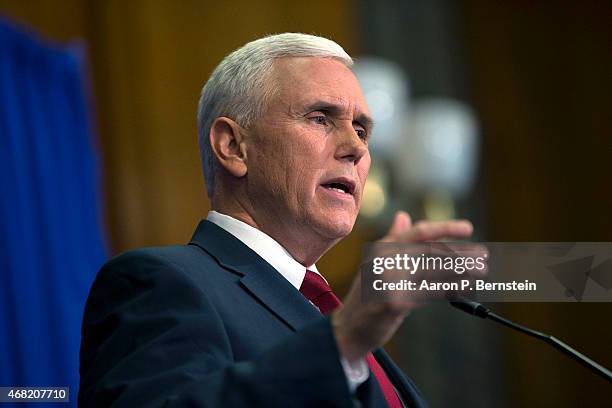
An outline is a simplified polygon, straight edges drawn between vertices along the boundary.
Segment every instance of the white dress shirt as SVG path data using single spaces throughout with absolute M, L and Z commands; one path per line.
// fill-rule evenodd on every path
M 320 274 L 315 265 L 306 267 L 298 262 L 275 240 L 263 232 L 249 225 L 230 216 L 214 211 L 210 211 L 207 216 L 207 220 L 222 228 L 242 242 L 255 252 L 273 267 L 299 291 L 307 270 Z M 354 392 L 357 387 L 368 379 L 369 375 L 369 370 L 365 359 L 362 359 L 352 366 L 345 358 L 341 358 L 341 363 L 345 373 L 350 392 Z

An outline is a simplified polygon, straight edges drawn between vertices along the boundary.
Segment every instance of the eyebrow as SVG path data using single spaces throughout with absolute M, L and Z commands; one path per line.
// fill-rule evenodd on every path
M 339 117 L 346 109 L 341 105 L 333 103 L 326 101 L 316 101 L 305 108 L 306 112 L 319 111 L 326 112 L 333 116 Z M 353 121 L 358 123 L 365 127 L 369 134 L 375 124 L 373 120 L 369 115 L 359 112 Z

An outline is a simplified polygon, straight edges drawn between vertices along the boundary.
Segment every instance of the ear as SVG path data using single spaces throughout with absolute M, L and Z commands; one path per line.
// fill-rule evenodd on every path
M 236 177 L 241 177 L 245 176 L 247 172 L 246 155 L 246 147 L 244 144 L 243 136 L 241 127 L 232 119 L 225 117 L 217 117 L 212 125 L 209 136 L 212 149 L 220 165 L 231 174 Z

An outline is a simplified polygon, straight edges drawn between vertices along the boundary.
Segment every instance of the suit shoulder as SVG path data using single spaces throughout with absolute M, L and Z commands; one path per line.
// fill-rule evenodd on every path
M 149 247 L 130 250 L 115 256 L 103 265 L 96 278 L 97 283 L 112 281 L 114 284 L 127 283 L 131 286 L 135 283 L 142 284 L 153 281 L 179 280 L 187 284 L 195 285 L 201 288 L 207 288 L 219 286 L 232 281 L 236 278 L 233 273 L 222 267 L 214 257 L 200 247 L 192 245 L 176 245 L 172 246 Z
M 93 312 L 107 312 L 128 303 L 139 297 L 145 297 L 156 300 L 149 303 L 151 307 L 169 302 L 180 303 L 188 300 L 197 303 L 202 302 L 209 286 L 215 286 L 216 277 L 225 273 L 206 252 L 188 245 L 179 245 L 175 246 L 149 247 L 126 251 L 114 257 L 104 264 L 98 273 L 90 289 L 86 307 L 85 320 L 91 320 L 88 316 Z
M 192 245 L 175 245 L 171 246 L 148 247 L 129 250 L 119 254 L 112 258 L 103 265 L 102 271 L 106 270 L 123 269 L 128 266 L 130 269 L 137 268 L 145 268 L 147 269 L 161 267 L 172 269 L 190 270 L 194 268 L 215 266 L 217 263 L 214 258 L 204 251 Z
M 198 254 L 191 245 L 174 245 L 170 246 L 146 247 L 133 249 L 123 252 L 111 258 L 104 266 L 142 261 L 155 261 L 171 263 L 176 262 L 187 257 L 200 256 L 204 253 L 200 250 Z

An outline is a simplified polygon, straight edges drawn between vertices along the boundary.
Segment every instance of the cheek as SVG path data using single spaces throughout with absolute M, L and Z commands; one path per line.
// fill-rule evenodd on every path
M 287 165 L 287 147 L 283 145 L 282 141 L 278 141 L 270 134 L 266 137 L 260 137 L 255 142 L 251 152 L 249 153 L 250 163 L 250 170 L 256 178 L 260 179 L 264 183 L 268 182 L 278 186 Z
M 284 144 L 279 144 L 268 150 L 263 150 L 258 153 L 253 171 L 253 175 L 259 188 L 268 191 L 275 200 L 284 202 L 291 207 L 301 206 L 310 197 L 313 177 L 317 174 L 316 169 L 311 166 L 313 163 L 299 146 Z
M 320 135 L 306 127 L 293 124 L 283 124 L 260 132 L 261 137 L 256 140 L 253 156 L 253 171 L 260 172 L 255 176 L 259 183 L 274 185 L 266 187 L 273 190 L 276 198 L 291 202 L 293 206 L 305 205 L 305 201 L 309 199 L 314 193 L 313 188 L 319 178 L 324 164 L 325 152 L 325 141 Z
M 365 182 L 369 173 L 369 171 L 371 163 L 371 158 L 368 152 L 367 156 L 364 156 L 361 161 L 358 167 L 358 175 L 361 181 L 362 181 L 362 185 L 366 183 Z
M 367 161 L 368 162 L 364 161 L 361 162 L 357 169 L 357 176 L 358 176 L 361 187 L 359 197 L 359 201 L 361 201 L 365 187 L 366 181 L 369 173 L 370 163 L 370 159 L 368 155 Z
M 324 146 L 319 145 L 319 140 L 311 134 L 304 132 L 302 133 L 296 133 L 292 143 L 287 143 L 284 152 L 284 159 L 286 163 L 287 177 L 302 185 L 311 184 L 312 180 L 320 174 L 324 166 Z

